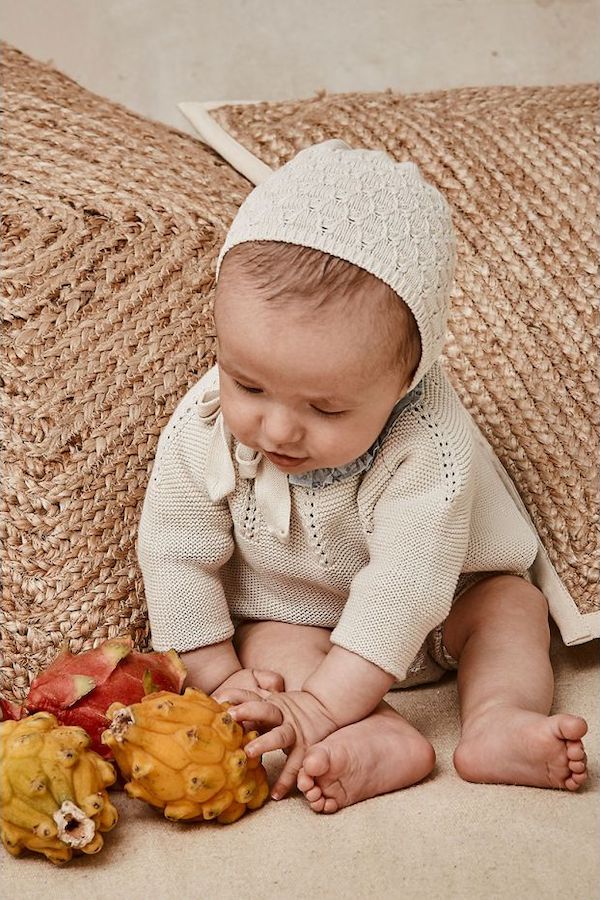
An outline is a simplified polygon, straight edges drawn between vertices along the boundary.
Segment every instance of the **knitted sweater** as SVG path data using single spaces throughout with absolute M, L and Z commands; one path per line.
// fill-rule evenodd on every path
M 138 548 L 155 650 L 188 651 L 232 638 L 235 625 L 244 619 L 271 620 L 332 628 L 331 642 L 360 655 L 402 681 L 429 632 L 447 617 L 462 573 L 504 571 L 525 574 L 537 555 L 537 535 L 474 440 L 470 418 L 437 362 L 423 378 L 419 401 L 402 411 L 385 438 L 370 469 L 321 488 L 296 485 L 266 459 L 238 443 L 227 431 L 219 407 L 217 367 L 212 369 L 186 393 L 161 435 L 144 503 L 138 537 Z

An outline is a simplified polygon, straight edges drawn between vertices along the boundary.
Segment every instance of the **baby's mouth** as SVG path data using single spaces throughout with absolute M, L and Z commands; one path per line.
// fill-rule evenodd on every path
M 289 468 L 291 469 L 306 463 L 309 457 L 293 457 L 271 452 L 263 451 L 265 456 L 274 464 L 282 468 Z

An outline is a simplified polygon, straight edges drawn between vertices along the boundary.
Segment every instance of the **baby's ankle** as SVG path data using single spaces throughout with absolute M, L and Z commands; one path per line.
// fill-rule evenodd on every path
M 520 704 L 516 702 L 510 702 L 501 698 L 494 698 L 472 707 L 467 711 L 463 710 L 461 714 L 462 733 L 483 728 L 494 727 L 494 723 L 501 721 L 508 721 L 523 714 L 532 713 L 538 713 L 542 715 L 548 715 L 549 710 L 541 709 L 530 709 L 527 704 Z

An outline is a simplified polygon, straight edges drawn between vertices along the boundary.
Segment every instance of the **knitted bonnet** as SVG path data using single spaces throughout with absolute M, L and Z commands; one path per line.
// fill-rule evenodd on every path
M 443 348 L 455 259 L 455 239 L 448 204 L 437 189 L 423 180 L 417 165 L 410 162 L 397 163 L 384 151 L 352 149 L 342 140 L 329 140 L 303 149 L 289 162 L 271 174 L 248 195 L 233 221 L 217 261 L 217 276 L 225 254 L 234 246 L 249 241 L 279 241 L 317 249 L 355 264 L 382 280 L 402 298 L 414 315 L 421 336 L 422 356 L 409 390 L 414 388 L 438 358 Z

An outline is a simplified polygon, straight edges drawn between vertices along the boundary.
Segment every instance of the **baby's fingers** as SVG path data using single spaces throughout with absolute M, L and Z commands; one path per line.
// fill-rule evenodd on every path
M 235 704 L 240 704 L 249 701 L 255 701 L 260 702 L 260 696 L 257 692 L 240 688 L 226 687 L 221 690 L 220 688 L 214 691 L 211 697 L 221 704 L 227 702 Z
M 251 757 L 255 757 L 259 756 L 263 753 L 279 749 L 283 749 L 293 746 L 296 740 L 296 736 L 293 728 L 290 723 L 284 723 L 278 726 L 254 739 L 244 747 L 246 754 Z
M 259 688 L 269 692 L 283 692 L 285 688 L 285 684 L 282 674 L 270 670 L 266 670 L 252 669 L 252 672 L 257 682 Z
M 236 722 L 247 720 L 255 722 L 265 729 L 269 729 L 282 724 L 283 719 L 283 715 L 280 709 L 273 704 L 265 701 L 255 700 L 249 700 L 236 703 L 235 706 L 228 707 L 227 711 Z M 230 700 L 229 693 L 225 699 Z
M 302 765 L 304 754 L 303 748 L 296 746 L 290 753 L 282 770 L 278 778 L 271 791 L 271 796 L 274 800 L 278 800 L 287 795 L 290 790 L 296 787 L 298 773 Z

